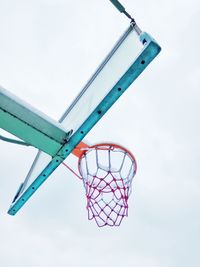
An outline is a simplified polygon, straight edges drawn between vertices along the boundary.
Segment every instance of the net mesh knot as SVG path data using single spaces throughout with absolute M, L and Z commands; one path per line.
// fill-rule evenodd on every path
M 82 177 L 85 189 L 87 201 L 88 219 L 90 220 L 94 219 L 99 227 L 106 226 L 119 226 L 124 217 L 128 215 L 128 199 L 131 193 L 131 187 L 133 178 L 136 172 L 136 162 L 134 156 L 126 149 L 120 146 L 109 144 L 101 144 L 88 148 L 90 149 L 85 150 L 79 160 L 79 170 Z

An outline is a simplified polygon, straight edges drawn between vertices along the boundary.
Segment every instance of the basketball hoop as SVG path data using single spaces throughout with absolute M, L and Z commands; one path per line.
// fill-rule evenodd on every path
M 85 188 L 87 200 L 88 219 L 90 220 L 94 219 L 99 227 L 106 226 L 119 226 L 124 217 L 128 215 L 128 199 L 131 193 L 131 184 L 137 168 L 136 161 L 131 152 L 121 146 L 113 144 L 97 144 L 97 145 L 82 148 L 82 152 L 79 157 L 78 165 L 80 174 L 83 179 L 83 183 Z

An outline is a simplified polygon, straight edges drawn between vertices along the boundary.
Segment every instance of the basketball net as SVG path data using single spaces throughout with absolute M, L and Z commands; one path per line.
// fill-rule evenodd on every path
M 90 220 L 94 219 L 99 227 L 106 226 L 119 226 L 121 223 L 124 217 L 128 216 L 128 199 L 131 193 L 131 186 L 133 178 L 136 172 L 137 165 L 134 156 L 127 150 L 119 145 L 111 144 L 98 144 L 88 148 L 83 148 L 82 153 L 80 156 L 78 165 L 80 174 L 83 179 L 83 182 L 85 189 L 87 201 L 88 219 Z

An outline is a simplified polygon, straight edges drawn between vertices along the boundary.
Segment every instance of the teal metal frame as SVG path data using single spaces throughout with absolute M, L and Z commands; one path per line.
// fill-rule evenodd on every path
M 20 187 L 9 210 L 8 209 L 8 214 L 15 215 L 36 191 L 46 180 L 53 172 L 72 151 L 81 141 L 85 136 L 102 117 L 117 100 L 127 89 L 136 79 L 159 53 L 161 48 L 158 44 L 150 35 L 146 33 L 142 33 L 140 36 L 140 40 L 144 45 L 143 49 L 132 65 L 115 85 L 112 89 L 78 129 L 71 136 L 68 142 L 58 151 L 57 155 L 53 157 L 51 161 L 35 180 L 24 192 L 22 192 L 23 184 Z M 134 30 L 134 26 L 132 24 L 128 30 Z M 122 36 L 121 41 L 124 37 Z
M 56 155 L 63 145 L 68 141 L 70 132 L 67 134 L 65 128 L 58 122 L 52 119 L 19 98 L 0 86 L 0 128 L 1 128 L 19 138 L 25 142 L 22 142 L 15 140 L 0 136 L 0 140 L 11 142 L 17 144 L 23 145 L 28 144 L 33 146 L 39 149 L 52 156 L 52 157 Z

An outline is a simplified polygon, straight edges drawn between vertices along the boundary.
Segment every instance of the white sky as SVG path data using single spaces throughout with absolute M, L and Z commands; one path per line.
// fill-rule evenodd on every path
M 162 52 L 105 116 L 86 138 L 91 143 L 110 141 L 121 144 L 133 151 L 138 163 L 138 171 L 133 184 L 133 191 L 129 201 L 129 217 L 124 219 L 120 228 L 97 228 L 95 222 L 87 220 L 86 203 L 83 186 L 77 179 L 61 166 L 15 217 L 5 214 L 20 183 L 24 178 L 36 153 L 34 148 L 21 147 L 1 142 L 0 165 L 1 186 L 0 193 L 0 266 L 6 267 L 15 266 L 82 267 L 103 266 L 172 267 L 199 266 L 199 233 L 200 217 L 199 213 L 200 193 L 199 166 L 200 146 L 199 137 L 200 133 L 199 120 L 200 105 L 199 81 L 200 71 L 199 56 L 200 39 L 198 35 L 200 23 L 199 18 L 200 6 L 197 0 L 186 1 L 174 0 L 165 1 L 151 0 L 138 1 L 122 0 L 127 10 L 133 15 L 141 28 L 151 34 L 162 45 Z M 12 0 L 8 1 L 0 0 L 0 84 L 4 87 L 55 119 L 59 118 L 118 38 L 128 26 L 128 21 L 114 9 L 108 0 L 87 0 L 83 1 L 61 0 Z M 68 163 L 74 165 L 69 158 Z

